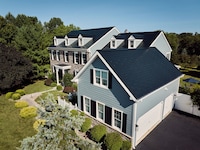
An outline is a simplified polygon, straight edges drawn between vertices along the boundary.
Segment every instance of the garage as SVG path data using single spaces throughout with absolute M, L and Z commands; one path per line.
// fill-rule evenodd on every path
M 136 145 L 142 141 L 147 135 L 150 132 L 154 129 L 159 122 L 161 122 L 162 118 L 163 102 L 164 101 L 162 101 L 142 116 L 138 119 L 137 123 L 136 132 Z
M 166 98 L 164 102 L 164 106 L 163 115 L 163 119 L 171 112 L 174 105 L 173 94 L 172 94 Z

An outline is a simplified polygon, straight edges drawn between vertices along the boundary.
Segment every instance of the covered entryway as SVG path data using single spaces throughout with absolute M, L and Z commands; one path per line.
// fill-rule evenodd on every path
M 64 77 L 65 71 L 71 69 L 71 66 L 66 64 L 58 64 L 54 65 L 54 66 L 56 74 L 56 79 L 57 85 L 61 84 L 58 82 Z
M 156 126 L 157 124 L 161 122 L 162 118 L 163 102 L 160 102 L 160 103 L 156 105 L 156 106 L 151 109 L 146 113 L 138 119 L 137 123 L 136 132 L 136 145 L 142 141 Z

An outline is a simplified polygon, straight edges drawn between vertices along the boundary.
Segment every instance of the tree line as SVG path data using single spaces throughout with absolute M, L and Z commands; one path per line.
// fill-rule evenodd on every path
M 0 93 L 7 90 L 18 86 L 24 84 L 24 81 L 36 79 L 44 77 L 49 70 L 49 55 L 47 47 L 51 45 L 54 36 L 64 36 L 69 32 L 73 30 L 77 30 L 81 28 L 70 24 L 66 26 L 60 18 L 56 18 L 54 17 L 49 20 L 49 22 L 44 22 L 43 24 L 39 21 L 37 17 L 27 16 L 23 14 L 19 14 L 15 17 L 10 13 L 4 16 L 6 17 L 0 16 L 0 67 L 1 65 L 0 71 L 0 78 L 1 84 L 0 89 Z M 17 64 L 22 64 L 20 69 L 17 67 L 21 66 Z M 14 65 L 16 69 L 13 68 Z
M 183 33 L 179 34 L 173 33 L 165 33 L 168 40 L 172 48 L 172 62 L 176 64 L 180 65 L 184 67 L 195 68 L 200 69 L 200 34 L 196 32 L 197 33 Z

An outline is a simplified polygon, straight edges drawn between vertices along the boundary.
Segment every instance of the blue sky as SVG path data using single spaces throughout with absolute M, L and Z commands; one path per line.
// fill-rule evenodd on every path
M 42 23 L 47 22 L 54 17 L 59 17 L 63 21 L 65 25 L 72 24 L 78 26 L 82 29 L 96 28 L 103 27 L 116 26 L 121 33 L 126 29 L 130 32 L 147 31 L 162 30 L 166 32 L 174 32 L 178 33 L 187 32 L 196 32 L 200 33 L 200 0 L 119 0 L 75 0 L 11 0 L 0 0 L 0 15 L 5 17 L 8 12 L 11 12 L 15 17 L 19 14 L 24 14 L 28 16 L 36 16 Z

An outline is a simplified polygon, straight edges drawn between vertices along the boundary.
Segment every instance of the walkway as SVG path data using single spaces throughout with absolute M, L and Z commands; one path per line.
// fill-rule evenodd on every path
M 31 94 L 27 94 L 21 97 L 20 100 L 22 100 L 26 101 L 29 105 L 30 106 L 34 106 L 38 108 L 41 106 L 36 102 L 35 101 L 37 98 L 38 97 L 43 93 L 46 93 L 47 92 L 56 90 L 56 87 L 52 88 L 52 89 L 40 92 L 33 93 Z

